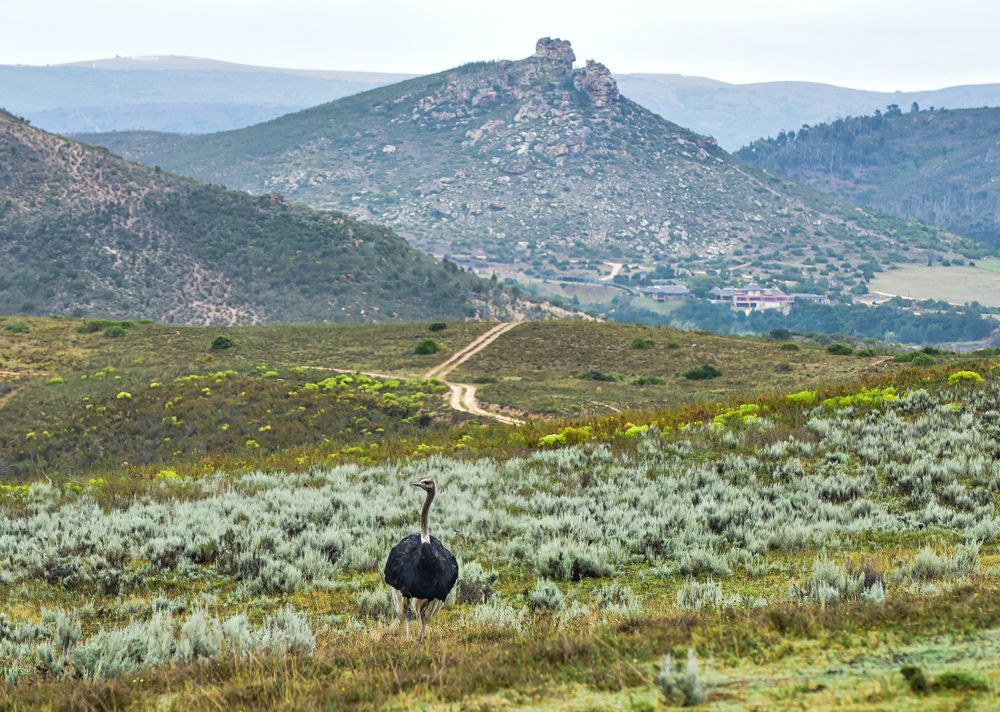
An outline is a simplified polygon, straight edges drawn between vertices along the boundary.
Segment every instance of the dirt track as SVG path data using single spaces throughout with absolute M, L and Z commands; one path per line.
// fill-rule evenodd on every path
M 500 324 L 478 337 L 445 361 L 427 372 L 425 378 L 436 378 L 450 388 L 449 406 L 456 410 L 483 417 L 488 417 L 504 423 L 518 425 L 525 422 L 519 419 L 485 410 L 476 400 L 476 387 L 468 384 L 454 383 L 448 380 L 448 375 L 462 364 L 487 347 L 501 336 L 517 326 L 521 322 L 510 322 Z
M 476 398 L 476 387 L 468 384 L 454 383 L 448 380 L 447 376 L 458 367 L 491 344 L 501 336 L 517 326 L 521 322 L 510 322 L 500 324 L 481 335 L 440 364 L 423 374 L 425 379 L 437 379 L 448 387 L 450 392 L 448 400 L 449 406 L 455 410 L 482 417 L 487 417 L 506 424 L 521 425 L 524 421 L 513 417 L 497 413 L 484 409 Z M 344 373 L 362 373 L 374 378 L 387 379 L 405 379 L 405 376 L 317 366 L 307 366 L 306 368 Z

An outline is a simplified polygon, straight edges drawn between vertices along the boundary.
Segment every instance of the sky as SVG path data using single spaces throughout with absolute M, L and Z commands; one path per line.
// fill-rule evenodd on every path
M 7 0 L 0 0 L 0 64 L 50 64 L 131 55 L 189 55 L 258 65 L 297 68 L 427 73 L 482 59 L 516 59 L 532 54 L 537 37 L 550 36 L 572 40 L 578 61 L 597 58 L 616 73 L 641 72 L 698 75 L 736 83 L 783 80 L 814 81 L 880 91 L 931 89 L 950 85 L 1000 82 L 1000 52 L 996 52 L 1000 7 L 998 0 L 688 0 L 577 0 L 568 3 L 537 0 Z

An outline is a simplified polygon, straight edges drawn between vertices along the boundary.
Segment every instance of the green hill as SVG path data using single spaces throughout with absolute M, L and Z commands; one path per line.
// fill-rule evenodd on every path
M 818 189 L 879 211 L 933 224 L 977 240 L 995 250 L 1000 246 L 1000 108 L 911 111 L 907 113 L 892 107 L 884 113 L 847 118 L 756 141 L 737 154 L 740 158 L 809 184 Z
M 40 131 L 0 111 L 0 284 L 0 313 L 94 314 L 119 318 L 149 317 L 172 322 L 222 323 L 284 321 L 374 321 L 523 314 L 525 309 L 487 282 L 416 251 L 390 230 L 341 214 L 293 206 L 277 195 L 254 197 L 131 163 L 106 152 Z
M 199 136 L 134 133 L 97 135 L 86 138 L 137 160 L 254 193 L 278 192 L 293 200 L 390 224 L 415 245 L 437 254 L 454 255 L 473 263 L 536 276 L 570 273 L 593 276 L 608 261 L 632 263 L 648 270 L 660 264 L 694 272 L 724 266 L 760 264 L 754 278 L 777 276 L 788 267 L 808 271 L 805 250 L 831 251 L 851 268 L 894 254 L 905 261 L 914 245 L 949 247 L 950 237 L 918 227 L 881 221 L 781 179 L 750 169 L 719 148 L 714 140 L 677 126 L 622 96 L 608 68 L 594 61 L 574 70 L 575 56 L 567 41 L 542 39 L 533 56 L 517 61 L 480 62 L 387 86 L 236 131 Z M 853 274 L 843 274 L 838 284 L 852 284 Z

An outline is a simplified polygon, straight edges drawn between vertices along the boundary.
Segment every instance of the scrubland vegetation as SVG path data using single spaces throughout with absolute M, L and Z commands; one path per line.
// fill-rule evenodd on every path
M 385 434 L 353 435 L 382 443 L 385 453 L 340 443 L 333 458 L 317 432 L 305 436 L 280 470 L 263 458 L 215 469 L 187 463 L 141 469 L 111 468 L 85 475 L 4 477 L 0 496 L 0 708 L 325 709 L 655 709 L 681 704 L 714 708 L 986 709 L 996 704 L 1000 669 L 1000 463 L 1000 370 L 994 356 L 958 359 L 938 353 L 928 369 L 881 355 L 890 371 L 844 373 L 839 384 L 793 386 L 764 394 L 658 407 L 584 420 L 535 420 L 522 428 L 435 414 L 424 425 L 385 411 Z M 417 527 L 418 501 L 408 483 L 427 475 L 436 476 L 441 491 L 432 511 L 431 528 L 461 559 L 461 576 L 449 606 L 436 618 L 424 648 L 404 643 L 379 571 L 390 546 Z M 274 352 L 267 371 L 254 372 L 224 404 L 269 403 L 277 430 L 280 406 L 370 415 L 388 391 L 403 399 L 424 392 L 414 413 L 444 410 L 432 384 L 331 373 L 295 374 Z M 212 360 L 200 377 L 148 389 L 182 406 L 223 392 L 241 378 L 216 374 L 226 364 Z M 643 330 L 653 346 L 633 347 L 638 334 L 610 329 L 606 336 L 638 359 L 689 349 L 675 332 Z M 214 359 L 235 357 L 253 339 L 228 330 L 233 347 L 211 353 L 214 331 L 194 339 Z M 398 359 L 422 359 L 411 351 L 430 332 L 427 325 L 398 332 Z M 147 397 L 109 372 L 114 403 L 125 409 Z M 740 366 L 721 359 L 719 379 L 687 381 L 673 365 L 670 383 L 710 389 Z M 433 334 L 444 347 L 430 365 L 462 345 L 450 326 Z M 868 361 L 807 346 L 809 357 L 832 364 Z M 66 368 L 64 382 L 36 386 L 54 389 L 81 382 Z M 47 327 L 29 320 L 25 339 Z M 156 325 L 130 328 L 129 339 Z M 406 427 L 426 438 L 416 445 Z

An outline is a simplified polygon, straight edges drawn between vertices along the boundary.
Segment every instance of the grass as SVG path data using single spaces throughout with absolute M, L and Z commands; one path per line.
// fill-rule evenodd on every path
M 130 553 L 123 556 L 125 589 L 110 590 L 102 578 L 68 578 L 77 551 L 69 540 L 39 575 L 0 586 L 0 609 L 10 622 L 39 621 L 46 607 L 79 612 L 84 638 L 149 617 L 155 600 L 178 606 L 178 617 L 203 607 L 216 616 L 245 615 L 255 624 L 288 604 L 308 617 L 316 636 L 316 654 L 180 664 L 98 681 L 52 679 L 29 672 L 14 687 L 0 679 L 0 710 L 43 709 L 657 709 L 662 701 L 654 681 L 661 656 L 668 652 L 681 661 L 691 647 L 704 663 L 709 709 L 988 709 L 996 700 L 1000 653 L 1000 548 L 988 535 L 979 548 L 980 565 L 962 580 L 935 580 L 936 591 L 919 589 L 899 576 L 925 546 L 950 556 L 972 533 L 971 522 L 997 517 L 997 501 L 985 460 L 995 446 L 995 358 L 940 356 L 933 369 L 914 369 L 882 357 L 833 356 L 817 345 L 783 353 L 779 342 L 590 323 L 520 325 L 462 368 L 484 374 L 506 354 L 511 373 L 540 374 L 538 384 L 589 359 L 623 373 L 664 373 L 669 384 L 647 388 L 693 389 L 679 399 L 636 399 L 629 413 L 572 420 L 536 419 L 521 428 L 442 417 L 422 426 L 389 417 L 366 390 L 352 387 L 322 396 L 304 387 L 331 374 L 294 371 L 306 359 L 420 372 L 412 350 L 428 326 L 203 329 L 137 324 L 118 340 L 77 332 L 75 320 L 27 320 L 29 332 L 1 337 L 3 364 L 33 373 L 13 393 L 57 420 L 72 414 L 81 392 L 100 393 L 131 461 L 142 448 L 137 419 L 163 398 L 189 405 L 190 442 L 213 445 L 215 418 L 239 408 L 270 416 L 274 429 L 249 433 L 263 443 L 280 431 L 287 450 L 241 461 L 203 452 L 171 476 L 106 465 L 97 482 L 72 469 L 53 485 L 36 475 L 20 490 L 2 475 L 0 522 L 61 508 L 122 518 L 133 508 L 156 503 L 160 523 L 212 497 L 223 497 L 235 513 L 239 495 L 274 506 L 259 522 L 219 521 L 249 543 L 251 524 L 284 527 L 289 546 L 302 527 L 337 532 L 345 519 L 370 520 L 368 535 L 387 540 L 414 525 L 418 504 L 406 490 L 400 503 L 371 496 L 369 488 L 404 480 L 411 471 L 434 471 L 446 484 L 432 525 L 463 560 L 497 571 L 497 593 L 518 611 L 538 580 L 534 531 L 573 533 L 586 522 L 609 517 L 608 539 L 643 519 L 655 522 L 684 467 L 705 467 L 689 508 L 714 495 L 709 473 L 717 473 L 734 487 L 707 527 L 712 554 L 733 556 L 723 570 L 693 574 L 700 581 L 716 580 L 728 595 L 766 599 L 766 605 L 683 612 L 675 601 L 690 577 L 678 564 L 696 546 L 682 520 L 647 528 L 648 545 L 612 561 L 612 577 L 556 582 L 566 603 L 581 612 L 569 622 L 548 611 L 523 613 L 516 628 L 480 614 L 482 604 L 449 604 L 435 620 L 426 647 L 404 646 L 394 622 L 360 617 L 359 596 L 382 587 L 377 564 L 330 566 L 330 581 L 282 593 L 246 594 L 237 577 L 207 560 L 182 571 Z M 729 506 L 764 492 L 799 502 L 807 519 L 839 506 L 849 528 L 852 497 L 906 518 L 904 527 L 839 531 L 820 542 L 769 545 L 742 559 L 722 532 L 734 524 Z M 901 428 L 922 416 L 860 399 L 839 411 L 822 401 L 881 383 L 903 392 L 924 387 L 944 404 L 920 431 L 949 447 L 921 447 L 919 453 L 879 445 L 880 427 Z M 853 600 L 826 606 L 792 599 L 788 587 L 807 578 L 817 557 L 827 557 L 850 571 L 870 566 L 885 575 L 887 595 L 881 606 Z M 969 465 L 935 490 L 948 515 L 930 528 L 918 522 L 927 510 L 895 489 L 896 470 L 919 456 L 931 458 L 924 467 L 940 479 L 953 457 Z M 318 428 L 335 441 L 338 458 L 310 431 L 299 441 L 279 417 L 289 399 L 297 406 L 327 407 L 331 419 Z M 602 588 L 612 582 L 633 592 L 642 610 L 623 613 L 599 608 Z M 443 359 L 489 325 L 451 325 L 433 335 L 447 347 L 431 360 Z M 753 358 L 768 364 L 779 356 L 796 364 L 791 380 L 752 381 Z M 868 489 L 865 497 L 829 495 L 818 509 L 802 496 L 846 478 Z M 712 357 L 724 375 L 709 382 L 687 382 L 679 373 Z M 383 422 L 385 432 L 337 434 L 357 424 L 336 420 L 347 415 Z M 571 427 L 576 449 L 545 449 L 537 440 Z M 925 670 L 930 692 L 915 693 L 899 670 L 908 665 Z M 835 419 L 838 412 L 852 424 L 827 439 L 811 420 Z M 228 366 L 241 372 L 218 383 L 182 377 Z M 651 501 L 614 489 L 663 482 Z M 984 382 L 948 384 L 953 370 L 977 370 Z M 574 381 L 592 387 L 635 389 L 629 382 Z M 94 378 L 94 367 L 115 358 L 122 368 Z M 816 389 L 809 403 L 789 402 L 783 394 Z M 209 346 L 222 333 L 236 346 L 213 354 Z M 29 528 L 18 551 L 30 556 L 37 531 Z M 428 385 L 380 386 L 403 397 Z M 361 363 L 365 338 L 385 348 Z M 100 427 L 79 442 L 106 445 Z M 583 495 L 608 490 L 593 510 Z M 337 506 L 362 492 L 366 498 L 345 510 Z M 776 459 L 775 446 L 802 445 Z M 99 566 L 99 557 L 78 554 L 87 566 Z M 791 478 L 782 473 L 789 462 L 802 468 Z M 631 347 L 639 339 L 652 339 L 652 349 Z M 317 506 L 308 493 L 327 486 Z M 280 508 L 296 501 L 292 522 Z M 567 392 L 579 408 L 585 391 Z M 188 530 L 183 540 L 197 541 L 204 533 Z M 0 670 L 6 663 L 0 623 Z M 158 434 L 159 419 L 140 428 Z M 65 383 L 45 383 L 58 372 Z M 811 380 L 794 377 L 815 368 Z M 162 386 L 148 388 L 154 372 Z M 356 462 L 329 473 L 322 468 Z
M 497 381 L 480 386 L 477 393 L 480 400 L 530 413 L 564 416 L 603 414 L 637 408 L 667 407 L 704 401 L 722 401 L 739 394 L 745 397 L 798 390 L 797 386 L 835 384 L 890 372 L 896 368 L 882 356 L 845 358 L 831 355 L 821 347 L 805 344 L 796 352 L 782 351 L 780 342 L 757 338 L 736 338 L 670 329 L 605 323 L 545 321 L 521 324 L 453 373 L 453 380 L 470 384 L 491 376 Z M 689 381 L 682 374 L 708 362 L 723 371 L 723 376 L 707 381 Z M 575 374 L 592 370 L 612 371 L 626 376 L 615 383 L 576 379 Z M 642 376 L 662 377 L 664 386 L 637 386 L 634 381 Z M 636 338 L 652 338 L 655 347 L 635 350 L 630 346 Z M 786 362 L 791 369 L 778 368 Z
M 960 266 L 941 266 L 929 267 L 917 265 L 904 265 L 899 268 L 879 273 L 869 286 L 871 291 L 917 299 L 930 299 L 941 300 L 960 305 L 975 301 L 989 307 L 1000 307 L 1000 268 L 987 266 L 990 262 L 986 261 L 976 267 Z M 1000 265 L 1000 261 L 993 261 Z

